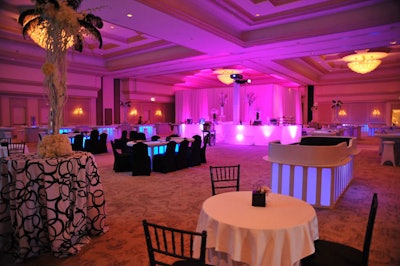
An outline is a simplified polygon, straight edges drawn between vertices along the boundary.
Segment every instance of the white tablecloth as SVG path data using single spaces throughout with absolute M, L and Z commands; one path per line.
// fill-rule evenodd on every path
M 315 252 L 313 241 L 318 239 L 318 223 L 314 208 L 304 201 L 288 196 L 272 193 L 267 196 L 267 207 L 252 207 L 252 191 L 242 191 L 218 194 L 207 199 L 203 204 L 196 231 L 207 230 L 207 262 L 216 265 L 222 265 L 281 266 L 293 266 L 303 258 Z

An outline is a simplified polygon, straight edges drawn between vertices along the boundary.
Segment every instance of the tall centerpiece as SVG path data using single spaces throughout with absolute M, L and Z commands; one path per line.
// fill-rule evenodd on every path
M 221 92 L 219 96 L 219 101 L 221 110 L 220 115 L 222 117 L 224 117 L 224 107 L 226 104 L 228 95 L 222 92 Z
M 36 44 L 45 49 L 46 53 L 45 62 L 42 67 L 42 71 L 44 75 L 44 85 L 46 94 L 49 100 L 49 135 L 45 136 L 39 148 L 39 154 L 44 157 L 64 156 L 73 153 L 67 136 L 58 136 L 63 118 L 63 109 L 67 99 L 67 50 L 71 47 L 77 51 L 82 52 L 84 36 L 91 36 L 99 42 L 99 49 L 102 45 L 102 39 L 99 30 L 103 25 L 102 19 L 90 13 L 77 11 L 80 5 L 83 0 L 33 0 L 34 8 L 26 10 L 20 14 L 18 21 L 23 27 L 22 33 L 24 37 L 29 36 Z
M 343 103 L 342 102 L 341 100 L 332 100 L 332 104 L 331 107 L 333 111 L 333 123 L 337 123 L 338 125 L 339 121 L 339 112 Z
M 250 120 L 249 124 L 251 124 L 251 119 L 253 112 L 253 104 L 256 98 L 255 93 L 253 92 L 248 92 L 246 96 L 249 108 L 248 111 L 248 120 L 247 118 L 248 122 Z

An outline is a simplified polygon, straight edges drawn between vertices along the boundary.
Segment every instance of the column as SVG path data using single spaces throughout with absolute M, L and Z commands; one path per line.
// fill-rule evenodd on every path
M 240 122 L 240 84 L 239 84 L 235 82 L 233 84 L 233 123 L 234 125 L 238 125 Z

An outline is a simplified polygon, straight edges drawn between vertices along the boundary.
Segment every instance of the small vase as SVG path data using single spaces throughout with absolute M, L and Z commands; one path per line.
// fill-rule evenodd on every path
M 259 207 L 265 207 L 266 205 L 266 193 L 264 192 L 253 191 L 252 196 L 252 206 Z

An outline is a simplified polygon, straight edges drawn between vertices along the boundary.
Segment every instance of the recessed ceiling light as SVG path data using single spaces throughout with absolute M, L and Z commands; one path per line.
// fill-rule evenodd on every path
M 256 13 L 255 16 L 258 17 L 261 15 L 258 13 Z
M 394 45 L 398 42 L 395 41 L 392 41 L 388 44 Z
M 114 26 L 110 26 L 111 30 L 112 29 L 116 28 Z
M 128 12 L 127 17 L 131 18 L 132 16 L 133 18 L 133 14 L 129 13 Z

